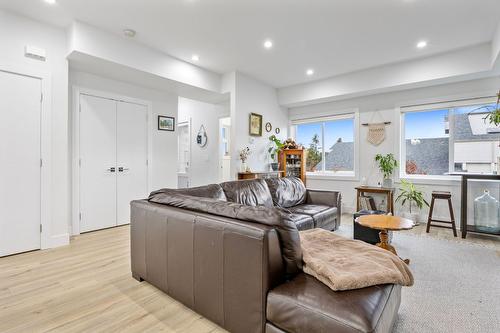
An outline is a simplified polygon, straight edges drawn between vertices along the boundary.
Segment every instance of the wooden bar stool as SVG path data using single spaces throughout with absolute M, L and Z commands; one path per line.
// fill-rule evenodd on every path
M 454 237 L 457 237 L 457 234 L 453 209 L 451 199 L 451 193 L 446 191 L 433 191 L 432 196 L 428 219 L 427 225 L 426 232 L 429 233 L 431 225 L 431 222 L 436 222 L 440 223 L 451 224 L 451 226 L 439 225 L 435 224 L 431 226 L 437 227 L 449 229 L 453 230 Z M 449 209 L 450 217 L 451 221 L 446 221 L 433 219 L 433 212 L 435 199 L 440 199 L 447 200 Z

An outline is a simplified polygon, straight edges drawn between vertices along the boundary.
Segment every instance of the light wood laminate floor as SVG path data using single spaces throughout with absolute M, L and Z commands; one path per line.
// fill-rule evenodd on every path
M 38 251 L 8 257 L 0 258 L 0 332 L 191 332 L 226 332 L 217 326 L 169 297 L 146 282 L 139 283 L 131 277 L 129 253 L 129 226 L 123 226 L 73 237 L 70 245 L 50 250 Z M 406 232 L 429 237 L 460 240 L 452 237 L 451 230 L 431 229 L 431 234 L 425 234 L 425 224 Z M 500 254 L 500 242 L 498 238 L 470 235 L 466 241 L 495 247 Z M 345 214 L 341 222 L 352 224 L 352 215 Z
M 37 251 L 4 258 L 0 258 L 0 332 L 174 332 L 213 333 L 225 331 L 179 303 L 146 282 L 140 283 L 132 278 L 130 273 L 129 226 L 124 226 L 81 235 L 73 238 L 70 245 L 51 250 Z

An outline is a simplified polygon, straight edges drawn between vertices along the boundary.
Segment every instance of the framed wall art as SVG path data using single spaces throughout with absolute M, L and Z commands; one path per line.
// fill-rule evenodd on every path
M 254 136 L 262 136 L 262 115 L 254 113 L 250 113 L 249 122 L 249 135 Z
M 162 116 L 158 116 L 158 130 L 167 131 L 174 131 L 175 129 L 175 119 L 174 117 Z

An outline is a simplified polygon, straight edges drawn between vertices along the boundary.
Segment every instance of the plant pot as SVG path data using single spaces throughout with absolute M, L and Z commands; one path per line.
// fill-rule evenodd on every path
M 393 180 L 391 179 L 384 179 L 383 182 L 383 187 L 386 188 L 392 188 L 393 186 Z
M 274 171 L 278 171 L 279 165 L 279 163 L 275 162 L 271 163 L 270 162 L 271 170 Z
M 403 217 L 410 220 L 414 222 L 415 225 L 418 225 L 419 213 L 412 212 L 414 213 L 405 212 L 404 214 L 403 212 Z

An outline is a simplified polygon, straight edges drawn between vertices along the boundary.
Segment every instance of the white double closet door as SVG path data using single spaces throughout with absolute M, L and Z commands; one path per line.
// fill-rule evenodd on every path
M 80 232 L 86 232 L 130 223 L 130 200 L 147 198 L 148 190 L 148 147 L 147 118 L 148 110 L 147 106 L 83 94 L 80 95 L 79 130 L 80 136 L 79 140 L 80 164 L 79 178 L 80 200 Z

